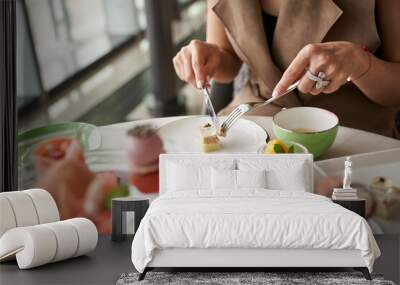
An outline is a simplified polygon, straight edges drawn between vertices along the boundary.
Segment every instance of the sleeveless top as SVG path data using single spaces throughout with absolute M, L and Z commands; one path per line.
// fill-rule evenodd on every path
M 249 69 L 250 75 L 247 82 L 234 99 L 230 108 L 243 102 L 262 101 L 270 97 L 275 86 L 281 77 L 283 72 L 302 48 L 309 43 L 317 43 L 335 41 L 348 41 L 360 45 L 366 46 L 375 55 L 381 42 L 375 20 L 375 0 L 352 1 L 346 0 L 282 0 L 279 14 L 277 18 L 262 12 L 260 0 L 219 0 L 212 8 L 224 26 L 228 38 L 237 55 Z M 269 105 L 254 111 L 250 114 L 271 116 L 280 111 L 283 107 L 288 108 L 299 106 L 309 106 L 322 108 L 331 111 L 339 117 L 340 125 L 369 131 L 391 137 L 400 138 L 399 132 L 395 124 L 395 118 L 398 110 L 394 107 L 383 106 L 372 101 L 350 81 L 333 93 L 315 96 L 298 92 L 283 97 Z

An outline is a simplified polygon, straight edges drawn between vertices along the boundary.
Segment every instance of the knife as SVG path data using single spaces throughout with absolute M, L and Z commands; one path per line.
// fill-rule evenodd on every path
M 214 126 L 218 131 L 219 127 L 220 127 L 218 118 L 215 112 L 212 102 L 210 98 L 210 94 L 208 89 L 208 85 L 203 88 L 204 102 L 205 100 L 206 111 L 210 117 L 213 123 Z

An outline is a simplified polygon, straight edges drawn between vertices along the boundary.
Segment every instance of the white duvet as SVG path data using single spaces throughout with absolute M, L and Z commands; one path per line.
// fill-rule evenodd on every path
M 137 270 L 141 273 L 152 258 L 155 249 L 175 248 L 240 248 L 331 249 L 359 249 L 367 267 L 372 271 L 374 260 L 380 255 L 380 251 L 373 236 L 370 228 L 365 219 L 321 196 L 305 192 L 256 190 L 250 191 L 239 191 L 225 195 L 215 196 L 198 195 L 197 191 L 190 191 L 166 193 L 154 201 L 140 224 L 132 244 L 132 261 Z

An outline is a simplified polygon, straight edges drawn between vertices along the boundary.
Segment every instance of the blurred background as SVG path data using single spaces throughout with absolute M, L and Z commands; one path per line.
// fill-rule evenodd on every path
M 153 199 L 158 196 L 158 155 L 164 151 L 155 126 L 147 126 L 133 120 L 180 115 L 204 114 L 202 92 L 180 81 L 174 71 L 172 60 L 176 53 L 193 39 L 205 40 L 206 0 L 16 0 L 16 40 L 18 131 L 18 189 L 24 189 L 40 187 L 50 192 L 61 210 L 61 218 L 81 216 L 88 217 L 94 221 L 101 233 L 111 233 L 110 211 L 112 197 L 129 197 Z M 385 202 L 397 188 L 390 179 L 395 176 L 387 174 L 371 184 L 371 179 L 363 179 L 363 188 L 376 188 L 379 195 L 376 201 L 371 191 L 366 191 L 370 216 L 376 204 L 382 219 L 380 228 L 399 231 L 399 218 L 393 224 L 389 219 L 392 212 L 400 213 L 400 193 L 391 205 Z M 212 84 L 211 96 L 217 112 L 230 101 L 235 88 L 232 84 Z M 114 126 L 107 125 L 130 121 L 131 123 Z M 342 162 L 338 173 L 342 173 Z M 379 175 L 373 172 L 371 178 Z
M 206 0 L 16 0 L 16 47 L 18 134 L 18 189 L 43 188 L 50 192 L 59 207 L 62 220 L 78 216 L 88 217 L 95 223 L 100 233 L 111 233 L 111 199 L 115 197 L 156 197 L 158 193 L 158 149 L 152 150 L 157 161 L 152 161 L 157 167 L 149 173 L 137 173 L 128 167 L 127 150 L 119 148 L 112 152 L 97 150 L 107 135 L 101 134 L 96 127 L 147 118 L 203 113 L 203 97 L 200 91 L 180 81 L 174 71 L 172 60 L 176 53 L 193 39 L 205 39 Z M 127 139 L 123 134 L 116 141 Z M 120 165 L 125 167 L 123 172 Z
M 178 80 L 172 66 L 172 58 L 180 48 L 194 38 L 205 39 L 206 0 L 44 0 L 17 0 L 17 87 L 18 127 L 20 132 L 29 129 L 54 123 L 76 121 L 93 124 L 97 126 L 145 118 L 184 114 L 199 114 L 202 108 L 202 98 L 196 89 L 185 85 Z

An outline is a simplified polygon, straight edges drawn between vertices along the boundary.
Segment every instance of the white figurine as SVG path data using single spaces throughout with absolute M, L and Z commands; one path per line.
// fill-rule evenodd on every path
M 347 157 L 345 163 L 344 175 L 343 182 L 343 187 L 341 188 L 334 188 L 332 196 L 333 201 L 334 200 L 358 200 L 357 189 L 351 187 L 352 166 L 352 162 L 350 157 Z
M 352 163 L 350 157 L 347 157 L 345 163 L 344 177 L 343 182 L 343 189 L 351 189 L 351 182 L 352 168 L 351 170 Z

